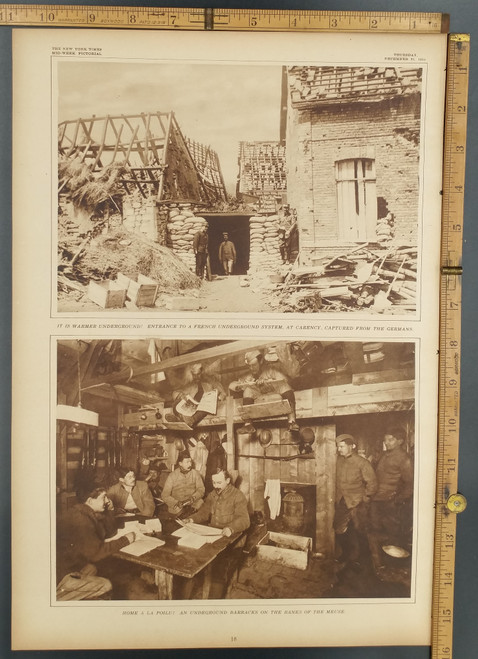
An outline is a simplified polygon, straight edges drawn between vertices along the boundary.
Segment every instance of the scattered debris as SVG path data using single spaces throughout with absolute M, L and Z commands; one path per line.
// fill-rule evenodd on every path
M 90 299 L 103 308 L 120 308 L 124 306 L 127 292 L 125 286 L 119 282 L 110 280 L 102 282 L 96 282 L 92 280 L 89 282 L 87 294 Z
M 113 282 L 122 277 L 130 281 L 127 287 L 123 281 L 122 289 L 131 289 L 131 303 L 139 307 L 153 305 L 152 296 L 156 299 L 159 293 L 174 293 L 179 296 L 184 292 L 191 293 L 191 289 L 197 290 L 201 282 L 171 250 L 139 236 L 120 231 L 97 235 L 79 236 L 64 230 L 58 243 L 59 260 L 58 273 L 59 300 L 61 305 L 62 300 L 78 301 L 90 298 L 88 290 L 93 289 L 99 294 L 94 285 L 101 288 L 109 286 L 108 282 Z M 135 283 L 141 295 L 134 295 L 131 281 Z M 94 301 L 101 305 L 102 294 Z
M 323 258 L 319 263 L 312 266 L 291 267 L 281 282 L 282 272 L 274 276 L 268 276 L 269 286 L 262 278 L 262 288 L 267 288 L 277 296 L 270 302 L 275 310 L 288 312 L 353 311 L 364 308 L 376 313 L 406 313 L 416 310 L 417 266 L 417 248 L 405 246 L 386 246 L 376 243 L 368 243 L 331 258 Z

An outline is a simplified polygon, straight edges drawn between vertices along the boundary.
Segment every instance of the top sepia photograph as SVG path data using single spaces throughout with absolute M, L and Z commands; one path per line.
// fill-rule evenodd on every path
M 127 312 L 348 313 L 409 317 L 417 315 L 417 287 L 420 283 L 422 134 L 422 79 L 427 67 L 411 63 L 401 66 L 335 66 L 168 62 L 62 60 L 54 71 L 57 96 L 58 158 L 57 311 L 63 313 Z

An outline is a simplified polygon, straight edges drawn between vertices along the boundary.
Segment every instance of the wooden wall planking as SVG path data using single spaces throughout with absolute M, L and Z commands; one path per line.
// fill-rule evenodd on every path
M 328 555 L 332 555 L 334 550 L 334 539 L 333 522 L 335 510 L 335 483 L 336 461 L 336 446 L 335 442 L 336 432 L 335 424 L 329 424 L 315 428 L 316 436 L 314 447 L 316 469 L 316 526 L 315 551 Z

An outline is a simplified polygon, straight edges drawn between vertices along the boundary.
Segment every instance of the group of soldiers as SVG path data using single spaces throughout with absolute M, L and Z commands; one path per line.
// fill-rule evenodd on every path
M 411 459 L 404 447 L 406 437 L 405 432 L 401 427 L 393 427 L 385 431 L 383 442 L 384 451 L 375 466 L 366 458 L 358 454 L 356 441 L 352 435 L 346 434 L 339 435 L 336 439 L 338 453 L 336 479 L 336 502 L 334 524 L 336 539 L 336 551 L 340 569 L 352 566 L 361 567 L 371 555 L 373 566 L 378 574 L 383 570 L 386 553 L 383 549 L 394 548 L 397 555 L 406 556 L 411 542 L 412 527 L 413 467 Z
M 209 247 L 208 227 L 206 222 L 193 238 L 193 246 L 196 263 L 196 274 L 200 279 L 204 279 L 207 272 L 208 265 Z M 218 256 L 225 275 L 228 276 L 232 274 L 236 262 L 237 256 L 234 243 L 230 240 L 227 232 L 223 232 L 223 241 L 220 243 Z

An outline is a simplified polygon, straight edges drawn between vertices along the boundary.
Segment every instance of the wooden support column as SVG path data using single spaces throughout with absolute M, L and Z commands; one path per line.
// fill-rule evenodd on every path
M 336 453 L 335 439 L 336 435 L 336 428 L 334 424 L 318 426 L 314 446 L 316 466 L 316 526 L 315 551 L 329 555 L 333 554 L 335 543 L 335 537 L 333 527 L 333 522 L 335 509 Z
M 227 439 L 226 446 L 227 466 L 227 470 L 231 473 L 236 469 L 235 450 L 234 425 L 234 400 L 232 396 L 227 396 L 226 401 L 226 433 Z
M 67 508 L 68 493 L 67 492 L 68 485 L 67 478 L 67 425 L 65 422 L 57 421 L 57 487 L 59 487 L 60 493 L 60 504 L 61 512 L 65 512 Z

